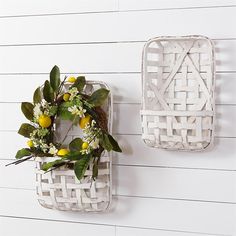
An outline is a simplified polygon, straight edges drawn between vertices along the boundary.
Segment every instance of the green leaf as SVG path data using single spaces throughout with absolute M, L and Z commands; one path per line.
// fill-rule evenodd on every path
M 122 151 L 117 142 L 112 136 L 108 134 L 108 138 L 110 142 L 110 143 L 112 146 L 112 150 L 118 152 L 122 152 Z
M 82 147 L 83 142 L 81 138 L 76 138 L 70 142 L 69 147 L 70 151 L 80 151 Z
M 48 80 L 46 80 L 44 84 L 43 93 L 44 99 L 48 102 L 53 102 L 54 98 L 54 91 L 50 84 Z
M 71 106 L 73 106 L 73 104 L 70 100 L 69 102 L 64 102 L 59 106 L 58 115 L 61 119 L 66 120 L 72 120 L 70 121 L 74 120 L 75 116 L 76 115 L 72 115 L 72 113 L 68 111 L 68 108 Z
M 118 152 L 122 152 L 122 151 L 117 142 L 110 134 L 103 133 L 100 137 L 100 142 L 103 148 L 107 150 L 107 151 L 111 151 L 112 150 Z
M 25 123 L 23 123 L 18 131 L 18 135 L 19 134 L 25 137 L 30 138 L 30 134 L 36 129 L 35 127 L 29 124 Z
M 79 76 L 71 87 L 75 87 L 79 90 L 77 91 L 82 91 L 86 83 L 85 77 L 83 76 Z
M 33 113 L 34 105 L 32 103 L 26 102 L 22 102 L 21 105 L 21 109 L 26 118 L 31 121 L 32 119 L 33 121 Z
M 98 175 L 98 165 L 97 161 L 96 161 L 93 166 L 93 170 L 92 177 L 94 179 L 96 179 Z
M 61 159 L 56 160 L 51 162 L 45 163 L 42 165 L 42 170 L 46 171 L 54 167 L 58 167 L 64 165 L 65 163 L 65 161 Z
M 58 67 L 58 66 L 55 65 L 52 69 L 50 73 L 50 84 L 54 91 L 57 92 L 61 82 L 60 79 L 60 71 Z
M 57 112 L 58 107 L 56 106 L 50 106 L 49 110 L 48 111 L 48 115 L 50 116 L 54 116 Z
M 84 176 L 87 169 L 90 161 L 90 157 L 92 156 L 89 155 L 85 155 L 84 157 L 79 160 L 75 162 L 74 167 L 75 174 L 79 181 L 80 180 L 84 177 Z
M 23 148 L 19 150 L 18 151 L 16 154 L 15 158 L 18 159 L 19 159 L 26 156 L 30 156 L 31 154 L 31 153 L 30 149 L 26 148 Z
M 66 159 L 71 161 L 75 161 L 79 160 L 84 157 L 83 153 L 82 155 L 80 151 L 70 151 L 68 154 L 63 157 L 63 159 Z
M 41 89 L 39 86 L 35 91 L 33 96 L 33 100 L 34 104 L 39 103 L 40 103 L 42 99 Z
M 106 88 L 102 88 L 97 90 L 90 96 L 90 99 L 89 97 L 88 102 L 96 107 L 99 106 L 101 106 L 107 98 L 109 93 L 109 90 L 105 89 Z
M 111 144 L 107 134 L 103 133 L 102 134 L 100 137 L 100 142 L 103 148 L 107 150 L 107 151 L 111 151 L 113 147 L 112 144 Z

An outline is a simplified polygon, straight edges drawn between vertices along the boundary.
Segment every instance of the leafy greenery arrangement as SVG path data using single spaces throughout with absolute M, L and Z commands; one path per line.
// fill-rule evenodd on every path
M 58 157 L 57 159 L 46 163 L 41 167 L 45 171 L 50 171 L 63 166 L 74 169 L 75 174 L 79 180 L 83 178 L 86 171 L 90 163 L 93 163 L 93 180 L 98 176 L 98 165 L 102 154 L 104 150 L 111 151 L 122 152 L 116 140 L 108 133 L 107 120 L 106 114 L 101 107 L 106 100 L 109 94 L 109 90 L 102 88 L 95 91 L 90 95 L 84 94 L 84 89 L 86 81 L 84 76 L 65 78 L 62 82 L 60 76 L 60 69 L 55 65 L 50 72 L 50 80 L 46 80 L 43 86 L 36 89 L 33 96 L 33 103 L 25 102 L 21 103 L 21 110 L 30 123 L 23 123 L 19 129 L 18 133 L 29 139 L 27 143 L 29 148 L 23 148 L 18 151 L 16 155 L 17 161 L 9 164 L 19 164 L 31 158 L 40 157 Z M 79 125 L 83 132 L 83 138 L 77 137 L 70 142 L 69 147 L 65 147 L 63 143 L 69 131 L 65 134 L 65 138 L 59 143 L 55 142 L 55 135 L 56 127 L 55 123 L 57 119 L 70 120 L 72 124 L 70 128 L 74 125 Z

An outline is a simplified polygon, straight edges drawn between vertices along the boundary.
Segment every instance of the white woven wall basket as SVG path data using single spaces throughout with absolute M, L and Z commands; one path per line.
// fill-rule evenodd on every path
M 148 146 L 175 150 L 183 150 L 198 151 L 206 149 L 213 142 L 214 130 L 214 117 L 215 109 L 214 98 L 215 68 L 214 47 L 211 40 L 203 36 L 186 36 L 184 37 L 158 37 L 150 40 L 145 44 L 143 52 L 142 77 L 142 106 L 141 110 L 142 130 L 142 137 L 144 141 Z
M 91 165 L 85 173 L 85 178 L 79 181 L 76 177 L 73 170 L 62 167 L 59 168 L 46 173 L 41 169 L 43 163 L 57 159 L 56 157 L 38 157 L 35 159 L 36 163 L 36 190 L 38 201 L 42 206 L 47 208 L 68 211 L 97 212 L 102 212 L 108 210 L 112 199 L 112 177 L 111 168 L 112 158 L 111 153 L 104 152 L 100 160 L 100 163 L 98 167 L 98 176 L 96 180 L 92 180 L 92 167 Z M 108 129 L 111 134 L 112 128 L 112 122 L 113 106 L 112 97 L 110 93 L 107 104 L 102 108 L 106 111 L 108 120 Z M 85 89 L 87 94 L 91 93 L 95 88 L 104 87 L 109 89 L 107 85 L 102 82 L 88 81 Z M 67 135 L 74 135 L 74 138 L 80 136 L 75 131 L 79 131 L 78 127 L 76 129 Z M 60 131 L 64 128 L 59 129 Z

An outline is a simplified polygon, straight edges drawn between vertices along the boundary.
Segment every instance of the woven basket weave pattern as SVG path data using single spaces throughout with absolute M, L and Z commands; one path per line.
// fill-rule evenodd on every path
M 141 114 L 142 118 L 142 137 L 147 144 L 151 146 L 169 149 L 192 150 L 201 150 L 206 148 L 212 142 L 214 130 L 214 55 L 213 46 L 210 40 L 204 37 L 198 36 L 190 36 L 188 37 L 161 37 L 150 40 L 145 46 L 143 54 L 143 68 L 142 72 L 143 80 L 143 97 Z
M 85 173 L 86 177 L 80 181 L 76 178 L 73 170 L 63 168 L 46 173 L 40 169 L 45 161 L 49 161 L 49 158 L 36 158 L 36 186 L 39 203 L 43 206 L 48 208 L 52 208 L 60 210 L 81 211 L 101 211 L 105 210 L 108 206 L 110 202 L 110 157 L 107 155 L 102 157 L 101 162 L 99 166 L 99 173 L 98 177 L 95 181 L 91 181 L 92 173 L 92 166 Z
M 112 158 L 111 153 L 104 152 L 100 160 L 98 167 L 98 176 L 96 180 L 92 180 L 92 164 L 85 173 L 85 178 L 80 181 L 77 179 L 73 170 L 63 167 L 51 171 L 46 173 L 42 170 L 41 171 L 43 163 L 52 161 L 58 159 L 55 157 L 38 157 L 35 159 L 36 165 L 36 191 L 38 200 L 41 205 L 47 208 L 68 211 L 98 212 L 106 211 L 110 205 L 111 201 L 111 191 L 112 187 L 111 174 L 111 168 Z M 112 130 L 112 96 L 110 95 L 107 103 L 103 110 L 106 111 L 108 120 L 108 128 L 110 134 Z M 90 93 L 94 91 L 94 87 L 104 87 L 109 89 L 105 83 L 89 81 L 86 86 L 87 91 Z M 58 127 L 58 131 L 66 130 L 62 128 Z M 58 137 L 63 136 L 60 131 Z M 73 137 L 78 137 L 74 134 L 73 132 Z

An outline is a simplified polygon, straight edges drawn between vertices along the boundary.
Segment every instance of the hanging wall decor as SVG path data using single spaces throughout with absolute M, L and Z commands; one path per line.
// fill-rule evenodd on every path
M 148 146 L 167 149 L 198 151 L 203 150 L 212 144 L 214 133 L 214 115 L 215 111 L 214 96 L 215 70 L 214 47 L 211 40 L 202 36 L 187 36 L 183 37 L 159 37 L 149 40 L 146 44 L 143 51 L 142 78 L 142 107 L 141 111 L 142 127 L 142 137 L 144 141 Z
M 54 66 L 50 74 L 50 80 L 46 80 L 43 86 L 37 88 L 34 93 L 33 98 L 33 103 L 25 102 L 21 103 L 21 110 L 30 123 L 26 123 L 22 124 L 18 132 L 21 135 L 28 138 L 28 147 L 18 151 L 16 155 L 17 161 L 9 164 L 18 164 L 30 159 L 33 159 L 36 163 L 36 190 L 39 203 L 46 208 L 75 211 L 91 211 L 98 212 L 107 210 L 111 201 L 111 161 L 111 151 L 121 152 L 119 145 L 111 135 L 112 127 L 112 96 L 106 84 L 102 82 L 86 81 L 84 76 L 65 78 L 62 82 L 60 79 L 60 72 L 58 67 Z

